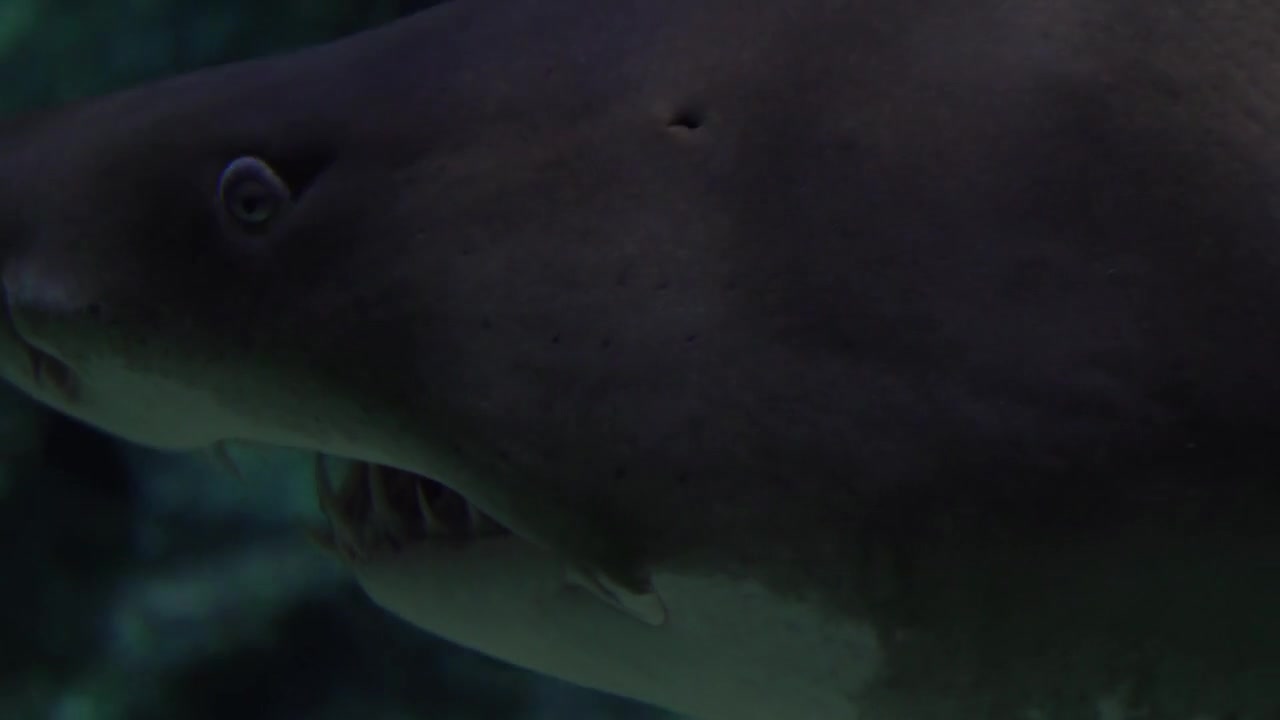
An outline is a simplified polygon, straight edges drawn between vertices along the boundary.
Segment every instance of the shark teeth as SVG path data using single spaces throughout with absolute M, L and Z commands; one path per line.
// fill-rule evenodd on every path
M 74 375 L 69 366 L 57 358 L 34 347 L 28 345 L 27 350 L 30 376 L 33 382 L 38 388 L 55 394 L 69 401 L 76 399 L 77 395 L 77 386 Z
M 419 511 L 423 521 L 424 528 L 429 536 L 442 537 L 449 535 L 449 529 L 436 514 L 425 494 L 423 486 L 415 487 L 415 493 L 418 503 Z
M 328 521 L 328 527 L 309 530 L 311 540 L 346 564 L 355 565 L 393 556 L 407 546 L 425 542 L 460 545 L 481 537 L 507 535 L 512 532 L 479 509 L 460 494 L 427 478 L 396 469 L 363 462 L 347 462 L 340 481 L 334 483 L 326 456 L 316 455 L 313 474 L 318 505 Z M 668 622 L 668 609 L 648 578 L 623 582 L 597 571 L 571 564 L 565 567 L 564 580 L 624 614 L 650 627 L 660 627 Z
M 457 492 L 422 476 L 370 463 L 348 461 L 340 479 L 334 483 L 326 456 L 316 455 L 313 476 L 318 504 L 328 521 L 328 527 L 311 531 L 310 535 L 318 544 L 348 563 L 365 562 L 397 553 L 404 547 L 420 542 L 464 542 L 483 537 L 509 534 L 508 530 L 478 509 Z

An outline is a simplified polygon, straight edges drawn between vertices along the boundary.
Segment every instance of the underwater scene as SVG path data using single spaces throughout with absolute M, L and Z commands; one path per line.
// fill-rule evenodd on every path
M 1280 2 L 1194 0 L 0 0 L 0 720 L 1280 720 L 1280 80 Z

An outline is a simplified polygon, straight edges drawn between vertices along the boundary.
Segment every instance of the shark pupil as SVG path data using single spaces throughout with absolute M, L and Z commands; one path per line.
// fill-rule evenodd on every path
M 270 219 L 274 210 L 274 205 L 266 189 L 255 183 L 249 183 L 244 186 L 233 205 L 233 212 L 239 220 L 247 223 L 258 224 Z

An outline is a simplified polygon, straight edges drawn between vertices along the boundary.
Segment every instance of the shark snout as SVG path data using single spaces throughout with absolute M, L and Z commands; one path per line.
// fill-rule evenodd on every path
M 5 305 L 9 321 L 17 335 L 28 345 L 37 346 L 41 344 L 41 338 L 60 322 L 64 322 L 82 314 L 87 304 L 82 298 L 78 297 L 73 285 L 65 278 L 51 272 L 43 271 L 39 265 L 24 261 L 6 263 L 2 277 Z
M 96 311 L 96 307 L 85 295 L 81 288 L 65 274 L 57 272 L 39 263 L 28 260 L 19 259 L 6 264 L 0 279 L 3 285 L 5 303 L 11 313 L 23 316 L 34 314 L 78 314 Z

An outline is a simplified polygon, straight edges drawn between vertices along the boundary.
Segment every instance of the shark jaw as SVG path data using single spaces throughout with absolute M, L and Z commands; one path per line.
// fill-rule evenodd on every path
M 456 489 L 411 470 L 390 464 L 386 458 L 369 459 L 355 446 L 332 449 L 310 438 L 283 433 L 276 439 L 228 437 L 222 433 L 235 425 L 234 415 L 219 415 L 207 398 L 180 385 L 162 385 L 158 378 L 138 375 L 96 357 L 83 368 L 61 356 L 55 344 L 44 342 L 31 328 L 31 307 L 7 297 L 0 356 L 7 378 L 35 399 L 114 435 L 152 447 L 185 450 L 204 448 L 235 474 L 240 474 L 224 446 L 244 440 L 291 446 L 316 452 L 313 474 L 319 506 L 329 521 L 329 527 L 311 532 L 314 540 L 351 566 L 386 559 L 419 544 L 430 543 L 461 547 L 480 539 L 495 539 L 539 545 L 534 539 L 514 532 Z M 666 609 L 644 581 L 629 588 L 589 568 L 566 563 L 565 578 L 646 625 L 659 626 L 665 621 Z M 96 388 L 136 382 L 160 390 L 157 402 L 148 402 L 139 394 L 133 402 L 101 401 L 93 395 Z M 344 473 L 335 480 L 329 473 L 330 461 L 346 464 Z M 153 419 L 159 408 L 166 408 L 162 420 Z
M 329 472 L 329 457 L 317 454 L 312 468 L 318 502 L 329 523 L 328 528 L 313 530 L 309 535 L 322 547 L 353 568 L 391 558 L 415 546 L 429 543 L 461 550 L 476 542 L 499 540 L 528 542 L 478 508 L 462 494 L 427 477 L 373 463 L 352 461 L 336 486 Z M 625 614 L 649 626 L 660 627 L 667 621 L 667 609 L 651 585 L 639 592 L 613 582 L 608 577 L 568 563 L 564 571 L 565 583 L 582 589 Z

